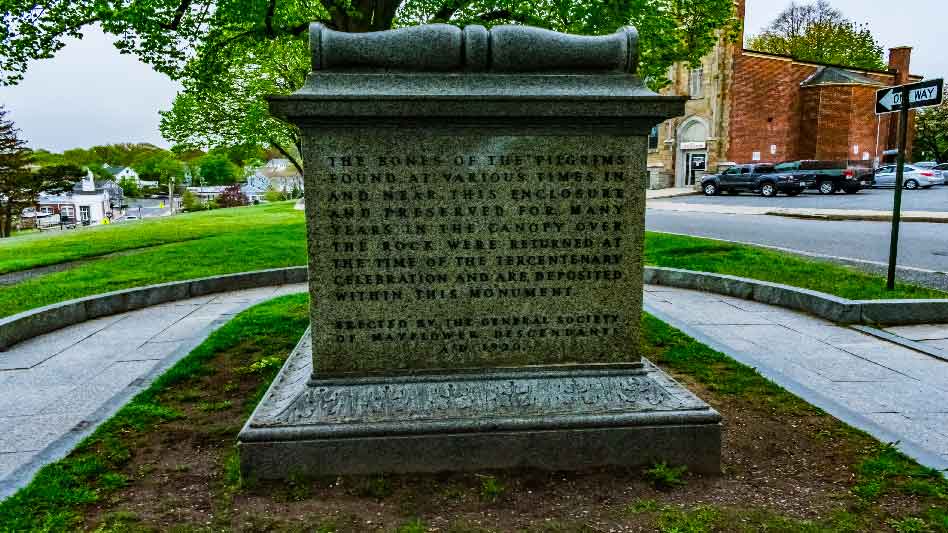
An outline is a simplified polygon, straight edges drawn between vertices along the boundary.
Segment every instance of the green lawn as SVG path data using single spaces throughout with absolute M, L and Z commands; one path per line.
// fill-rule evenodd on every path
M 22 238 L 0 243 L 0 268 L 16 270 L 13 265 L 37 266 L 93 257 L 120 251 L 125 253 L 89 261 L 67 270 L 0 287 L 0 316 L 8 316 L 25 310 L 75 298 L 138 286 L 223 274 L 271 268 L 305 265 L 305 226 L 302 212 L 293 210 L 292 202 L 189 214 L 122 225 L 116 225 L 49 236 Z
M 827 293 L 850 299 L 925 298 L 946 298 L 948 294 L 936 290 L 905 284 L 898 284 L 895 291 L 889 292 L 885 290 L 883 278 L 824 261 L 813 260 L 764 248 L 706 239 L 649 232 L 646 236 L 645 261 L 650 265 L 731 275 L 790 285 Z
M 32 233 L 0 241 L 0 274 L 75 260 L 91 258 L 122 251 L 145 249 L 161 245 L 191 241 L 203 241 L 212 237 L 244 233 L 266 228 L 285 227 L 303 228 L 303 212 L 293 210 L 293 202 L 276 203 L 237 209 L 223 209 L 206 212 L 180 214 L 173 217 L 150 218 L 134 222 L 122 223 L 58 232 Z
M 302 212 L 294 210 L 292 201 L 244 208 L 216 210 L 52 234 L 30 235 L 0 241 L 0 273 L 78 260 L 86 261 L 67 270 L 0 287 L 0 317 L 61 301 L 137 286 L 260 269 L 306 265 L 305 224 Z M 840 266 L 765 249 L 704 239 L 653 233 L 648 233 L 646 239 L 646 263 L 654 265 L 728 274 L 788 284 L 855 299 L 946 297 L 942 292 L 901 284 L 895 292 L 884 292 L 882 278 Z

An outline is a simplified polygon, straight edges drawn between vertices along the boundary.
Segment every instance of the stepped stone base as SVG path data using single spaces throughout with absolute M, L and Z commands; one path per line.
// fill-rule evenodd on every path
M 312 377 L 311 338 L 308 330 L 238 436 L 242 474 L 260 479 L 277 479 L 297 475 L 330 475 L 454 471 L 524 467 L 551 470 L 570 470 L 611 465 L 634 467 L 663 461 L 705 473 L 720 473 L 720 414 L 650 363 L 557 366 L 433 371 L 397 375 Z

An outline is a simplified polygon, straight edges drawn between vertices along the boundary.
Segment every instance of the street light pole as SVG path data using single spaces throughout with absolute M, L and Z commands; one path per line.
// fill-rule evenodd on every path
M 172 216 L 174 213 L 174 197 L 173 193 L 174 187 L 174 176 L 169 179 L 169 212 Z

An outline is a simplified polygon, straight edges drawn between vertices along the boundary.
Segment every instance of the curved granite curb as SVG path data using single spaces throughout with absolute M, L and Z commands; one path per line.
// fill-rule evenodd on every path
M 16 343 L 72 325 L 93 319 L 175 301 L 222 292 L 305 282 L 308 277 L 307 267 L 301 266 L 248 272 L 173 282 L 128 289 L 71 300 L 29 310 L 0 320 L 0 351 L 4 351 Z
M 705 291 L 806 312 L 831 321 L 843 324 L 871 324 L 889 326 L 948 322 L 948 299 L 849 300 L 824 293 L 791 286 L 726 275 L 661 267 L 645 267 L 645 283 Z

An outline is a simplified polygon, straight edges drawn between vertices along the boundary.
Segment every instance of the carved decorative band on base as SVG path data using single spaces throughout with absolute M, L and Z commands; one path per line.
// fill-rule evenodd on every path
M 310 335 L 308 331 L 239 435 L 243 466 L 252 473 L 271 476 L 260 468 L 274 469 L 282 451 L 305 459 L 296 466 L 311 473 L 461 470 L 488 466 L 510 466 L 496 457 L 507 452 L 506 462 L 521 456 L 523 465 L 545 466 L 526 460 L 535 456 L 540 441 L 558 456 L 577 459 L 551 463 L 551 468 L 601 464 L 644 464 L 661 457 L 680 463 L 693 461 L 703 471 L 716 471 L 720 450 L 720 414 L 651 364 L 571 365 L 455 371 L 446 374 L 434 371 L 388 376 L 311 378 Z M 410 459 L 403 454 L 414 445 L 428 448 L 425 458 Z M 600 434 L 616 441 L 605 447 L 605 443 L 578 439 Z M 487 443 L 510 443 L 490 453 L 481 448 Z M 483 458 L 466 462 L 465 455 Z M 621 453 L 623 439 L 629 448 Z M 452 454 L 441 458 L 439 450 Z

